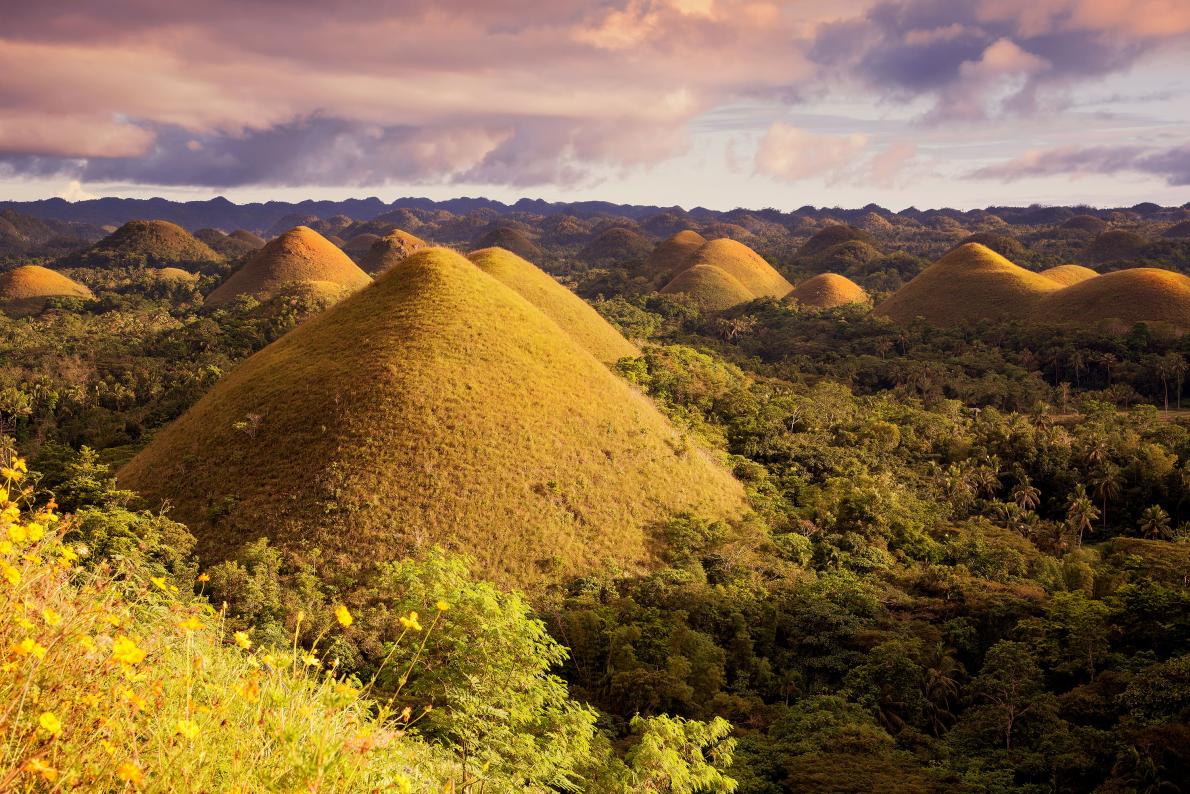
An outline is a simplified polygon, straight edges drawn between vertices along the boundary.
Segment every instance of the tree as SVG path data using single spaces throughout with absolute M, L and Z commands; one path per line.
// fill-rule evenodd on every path
M 1090 480 L 1095 496 L 1101 501 L 1102 507 L 1103 528 L 1106 532 L 1107 526 L 1109 501 L 1118 498 L 1122 488 L 1122 472 L 1120 468 L 1111 462 L 1104 462 L 1093 473 Z
M 971 709 L 967 716 L 981 721 L 995 728 L 1006 750 L 1012 750 L 1015 735 L 1022 719 L 1036 711 L 1048 710 L 1052 705 L 1052 696 L 1045 692 L 1041 670 L 1033 653 L 1025 643 L 1004 640 L 999 642 L 989 650 L 979 674 L 972 680 L 971 687 L 974 699 L 985 704 L 982 708 Z
M 1079 547 L 1083 542 L 1084 532 L 1091 530 L 1094 522 L 1099 516 L 1099 512 L 1085 492 L 1085 487 L 1079 483 L 1067 500 L 1067 523 L 1077 535 Z
M 1142 512 L 1139 525 L 1142 533 L 1146 538 L 1155 539 L 1167 538 L 1170 533 L 1170 515 L 1159 505 L 1152 505 Z
M 1024 511 L 1032 511 L 1036 510 L 1040 503 L 1040 490 L 1031 484 L 1027 476 L 1022 475 L 1020 481 L 1013 489 L 1011 495 L 1013 501 Z
M 670 794 L 694 794 L 698 792 L 729 794 L 735 790 L 737 783 L 722 771 L 731 766 L 737 741 L 729 737 L 733 726 L 720 717 L 704 722 L 665 716 L 644 718 L 638 715 L 631 720 L 630 726 L 638 741 L 625 754 L 627 773 L 622 792 L 652 792 Z

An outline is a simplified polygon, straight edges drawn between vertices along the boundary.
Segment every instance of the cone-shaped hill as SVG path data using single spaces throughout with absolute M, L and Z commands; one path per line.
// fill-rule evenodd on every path
M 494 247 L 499 247 L 512 252 L 530 261 L 537 261 L 541 255 L 541 250 L 531 238 L 524 232 L 516 228 L 507 226 L 499 226 L 491 229 L 474 241 L 473 249 L 480 249 Z
M 195 238 L 199 240 L 221 255 L 230 259 L 234 259 L 251 253 L 262 246 L 256 246 L 239 238 L 228 235 L 219 230 L 211 228 L 198 229 L 194 234 Z
M 1041 271 L 1041 275 L 1063 286 L 1070 286 L 1100 275 L 1095 270 L 1083 266 L 1072 264 L 1064 264 Z
M 1144 238 L 1132 232 L 1121 230 L 1108 230 L 1097 236 L 1078 256 L 1078 261 L 1090 264 L 1104 264 L 1125 261 L 1139 254 L 1144 247 L 1146 242 Z
M 737 279 L 725 271 L 712 265 L 700 264 L 688 268 L 682 271 L 659 291 L 663 294 L 680 294 L 689 296 L 697 305 L 708 311 L 719 311 L 754 300 L 756 296 Z
M 387 233 L 382 237 L 374 242 L 368 252 L 360 261 L 360 267 L 366 272 L 372 275 L 377 275 L 398 263 L 415 251 L 427 247 L 428 243 L 416 236 L 399 229 L 395 229 Z
M 685 230 L 677 233 L 658 244 L 647 258 L 642 274 L 653 283 L 666 283 L 679 273 L 690 266 L 696 253 L 707 241 L 700 233 L 690 230 Z
M 953 249 L 876 307 L 875 314 L 889 317 L 896 322 L 907 323 L 919 316 L 939 326 L 958 325 L 982 320 L 1023 319 L 1029 316 L 1037 302 L 1047 293 L 1062 289 L 1060 284 L 1040 274 L 1021 268 L 985 246 L 977 243 L 969 243 Z
M 11 314 L 16 314 L 39 310 L 49 298 L 62 297 L 93 298 L 93 294 L 89 288 L 53 270 L 35 265 L 24 265 L 0 273 L 0 308 Z
M 224 257 L 181 227 L 167 221 L 153 220 L 134 220 L 126 223 L 108 236 L 81 252 L 65 258 L 63 262 L 71 266 L 92 267 L 145 266 L 150 267 L 181 265 L 200 266 L 224 262 Z
M 1108 223 L 1098 217 L 1084 214 L 1082 215 L 1077 215 L 1063 222 L 1059 228 L 1072 231 L 1098 235 L 1107 229 Z
M 622 381 L 531 303 L 463 257 L 446 249 L 432 248 L 414 253 L 374 283 L 300 326 L 242 363 L 179 419 L 164 429 L 120 473 L 121 484 L 139 490 L 153 506 L 167 500 L 198 537 L 200 554 L 209 562 L 234 556 L 245 543 L 266 534 L 274 544 L 308 558 L 318 548 L 322 567 L 347 574 L 373 563 L 401 557 L 438 544 L 472 555 L 479 575 L 524 587 L 615 563 L 634 570 L 652 562 L 658 546 L 649 528 L 676 512 L 693 511 L 713 518 L 740 515 L 746 508 L 741 486 L 700 448 L 677 431 L 648 400 Z
M 769 297 L 782 298 L 792 289 L 792 285 L 760 255 L 744 244 L 730 239 L 723 238 L 710 241 L 704 245 L 696 252 L 692 264 L 696 265 L 701 264 L 717 267 L 735 278 L 756 297 Z
M 517 255 L 500 248 L 488 248 L 473 252 L 467 257 L 481 269 L 517 293 L 555 322 L 570 336 L 599 360 L 612 364 L 622 357 L 634 357 L 640 355 L 640 351 L 626 339 L 588 304 L 545 272 Z
M 831 273 L 826 273 L 814 276 L 798 284 L 786 297 L 787 301 L 814 308 L 827 309 L 854 303 L 865 303 L 869 298 L 861 287 L 842 275 Z
M 1129 326 L 1138 322 L 1167 324 L 1181 330 L 1190 329 L 1190 278 L 1174 272 L 1155 268 L 1134 268 L 1102 274 L 1044 296 L 1033 311 L 1036 322 L 1069 325 L 1088 325 L 1096 323 L 1114 323 Z
M 249 245 L 254 249 L 262 248 L 267 243 L 264 239 L 252 232 L 243 229 L 239 229 L 230 233 L 228 237 L 236 239 Z
M 604 231 L 584 247 L 578 254 L 579 259 L 589 264 L 638 262 L 647 258 L 652 250 L 653 246 L 648 238 L 634 230 L 620 227 L 614 227 Z
M 362 233 L 353 236 L 346 240 L 340 247 L 353 261 L 360 262 L 370 251 L 373 245 L 381 239 L 381 235 L 370 233 Z
M 798 257 L 813 256 L 837 245 L 851 241 L 861 241 L 872 245 L 873 239 L 869 233 L 859 228 L 844 224 L 835 223 L 826 226 L 808 239 L 798 251 Z
M 212 306 L 223 305 L 242 295 L 249 295 L 263 301 L 276 295 L 287 287 L 304 282 L 321 281 L 339 285 L 345 292 L 359 289 L 371 281 L 370 277 L 350 260 L 339 248 L 310 228 L 299 226 L 269 242 L 207 297 L 206 304 Z

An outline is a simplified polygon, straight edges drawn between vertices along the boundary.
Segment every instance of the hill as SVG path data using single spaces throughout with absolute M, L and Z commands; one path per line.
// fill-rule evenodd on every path
M 58 297 L 94 298 L 89 288 L 55 271 L 36 265 L 25 265 L 0 273 L 0 308 L 10 314 L 20 314 L 37 311 L 44 305 L 48 298 Z
M 1036 306 L 1033 317 L 1037 322 L 1067 325 L 1084 325 L 1101 322 L 1129 325 L 1139 322 L 1148 322 L 1168 324 L 1182 330 L 1190 329 L 1190 278 L 1175 272 L 1153 268 L 1134 268 L 1106 273 L 1045 296 Z
M 675 234 L 658 244 L 647 258 L 643 270 L 643 275 L 654 284 L 663 284 L 691 265 L 695 254 L 708 241 L 696 231 L 684 230 Z
M 206 228 L 198 230 L 194 234 L 195 238 L 199 240 L 221 255 L 230 259 L 234 259 L 255 252 L 260 246 L 256 246 L 242 239 L 228 235 L 217 229 Z
M 730 239 L 723 238 L 710 241 L 700 247 L 693 257 L 692 264 L 696 265 L 701 264 L 716 267 L 732 276 L 756 297 L 767 297 L 782 298 L 790 292 L 792 285 L 762 257 L 746 245 Z
M 1145 246 L 1146 242 L 1144 238 L 1132 232 L 1120 230 L 1110 230 L 1101 234 L 1085 249 L 1078 256 L 1079 262 L 1093 265 L 1124 261 L 1139 254 Z
M 78 267 L 156 267 L 174 265 L 188 265 L 196 267 L 224 262 L 224 257 L 181 227 L 167 221 L 153 220 L 134 220 L 126 223 L 114 232 L 80 253 L 66 257 L 62 263 Z
M 495 247 L 502 248 L 530 261 L 537 261 L 542 254 L 541 250 L 531 238 L 524 232 L 516 228 L 507 226 L 498 226 L 490 230 L 475 240 L 472 246 L 473 250 Z
M 224 305 L 241 295 L 249 295 L 260 300 L 271 298 L 290 285 L 304 282 L 321 281 L 339 285 L 346 290 L 358 289 L 368 284 L 371 278 L 356 266 L 344 253 L 312 229 L 299 226 L 271 241 L 209 295 L 206 300 L 207 305 L 214 306 Z
M 1018 260 L 1024 258 L 1028 253 L 1026 247 L 1017 239 L 1006 234 L 991 232 L 980 232 L 966 236 L 956 247 L 974 243 L 981 245 L 1010 260 Z
M 1063 222 L 1059 228 L 1066 230 L 1081 232 L 1098 235 L 1107 229 L 1108 223 L 1100 218 L 1092 215 L 1078 215 Z
M 397 229 L 389 232 L 375 241 L 367 253 L 360 261 L 360 267 L 366 272 L 372 275 L 377 275 L 403 259 L 415 251 L 427 247 L 428 243 L 420 238 L 402 230 Z
M 238 229 L 228 234 L 228 237 L 236 239 L 249 245 L 256 249 L 262 248 L 266 244 L 266 240 L 252 232 L 242 229 Z
M 1060 289 L 1060 284 L 1042 275 L 1021 268 L 985 246 L 975 243 L 969 243 L 954 249 L 919 274 L 915 278 L 876 307 L 874 314 L 888 317 L 898 323 L 908 323 L 919 316 L 936 325 L 947 326 L 987 320 L 1022 318 L 1029 316 L 1038 300 L 1045 294 Z
M 468 256 L 479 268 L 517 293 L 540 310 L 596 358 L 606 363 L 613 363 L 622 357 L 639 357 L 640 351 L 625 338 L 588 304 L 545 272 L 513 253 L 497 248 L 488 248 L 473 252 Z
M 654 247 L 647 237 L 631 229 L 617 227 L 605 230 L 580 250 L 578 257 L 581 261 L 591 264 L 600 264 L 604 263 L 617 264 L 638 262 L 647 258 Z
M 0 209 L 0 257 L 59 256 L 84 247 L 102 238 L 103 230 L 91 225 L 38 218 L 23 214 L 10 208 Z
M 837 245 L 851 241 L 859 241 L 872 244 L 874 240 L 869 233 L 851 225 L 835 223 L 825 227 L 810 237 L 801 247 L 796 254 L 800 257 L 813 256 Z
M 373 245 L 381 239 L 381 235 L 370 233 L 361 233 L 348 238 L 340 247 L 352 260 L 358 263 L 361 262 L 364 257 L 368 255 Z
M 324 571 L 345 573 L 427 549 L 436 543 L 472 555 L 479 575 L 524 588 L 613 564 L 632 570 L 652 563 L 658 546 L 648 529 L 676 512 L 693 511 L 717 518 L 738 515 L 745 509 L 742 487 L 665 419 L 649 401 L 616 376 L 524 298 L 449 249 L 433 248 L 415 253 L 370 286 L 299 326 L 238 366 L 178 420 L 164 429 L 119 473 L 123 485 L 139 490 L 153 507 L 167 501 L 198 537 L 200 554 L 207 562 L 233 557 L 243 545 L 263 535 L 299 557 L 317 561 Z
M 786 300 L 808 307 L 823 309 L 833 308 L 852 303 L 862 303 L 868 300 L 867 294 L 861 287 L 842 275 L 831 273 L 817 275 L 800 283 L 786 296 Z
M 1178 223 L 1165 230 L 1161 236 L 1168 238 L 1190 238 L 1190 220 L 1186 220 Z
M 736 305 L 754 300 L 757 296 L 730 274 L 719 268 L 712 265 L 698 264 L 683 270 L 659 291 L 663 294 L 680 294 L 689 296 L 698 306 L 707 311 L 719 311 Z
M 1076 284 L 1099 275 L 1096 271 L 1083 266 L 1071 264 L 1066 264 L 1047 269 L 1040 272 L 1041 275 L 1061 285 L 1066 286 Z

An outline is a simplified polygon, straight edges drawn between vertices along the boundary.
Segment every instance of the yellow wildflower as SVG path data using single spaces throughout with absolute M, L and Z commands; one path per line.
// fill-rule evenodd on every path
M 58 776 L 58 771 L 40 758 L 31 758 L 24 764 L 23 769 L 27 772 L 40 775 L 48 782 L 52 783 L 56 781 Z
M 209 573 L 204 572 L 198 575 L 197 580 L 200 583 L 205 583 L 209 582 L 211 578 Z
M 443 612 L 447 611 L 450 607 L 450 604 L 446 600 L 439 599 L 436 603 L 436 607 L 438 611 Z
M 199 727 L 195 721 L 183 719 L 178 721 L 176 725 L 176 733 L 186 739 L 192 740 L 198 736 L 200 732 Z
M 24 543 L 29 539 L 25 527 L 19 524 L 14 524 L 7 529 L 8 536 L 14 543 Z
M 34 639 L 30 638 L 26 638 L 12 648 L 12 653 L 19 655 L 32 655 L 39 659 L 43 659 L 46 655 L 47 649 Z
M 60 614 L 56 612 L 53 608 L 47 607 L 42 612 L 42 617 L 45 623 L 50 626 L 56 626 L 60 623 L 62 619 Z
M 138 786 L 142 784 L 144 779 L 144 773 L 134 761 L 126 761 L 117 768 L 116 774 L 119 780 Z
M 26 530 L 29 540 L 35 543 L 39 541 L 44 537 L 45 531 L 44 526 L 36 522 L 31 522 L 26 525 Z
M 19 570 L 5 563 L 0 563 L 0 574 L 13 586 L 18 585 L 21 581 L 21 574 Z
M 55 737 L 61 733 L 62 729 L 62 725 L 58 717 L 52 712 L 47 711 L 42 713 L 39 718 L 39 724 L 46 732 Z
M 123 635 L 118 635 L 114 641 L 112 654 L 111 658 L 115 661 L 125 665 L 134 665 L 139 663 L 146 657 L 146 652 L 139 648 L 135 641 Z
M 304 665 L 311 667 L 319 666 L 320 664 L 319 660 L 313 654 L 307 653 L 302 658 Z
M 245 650 L 250 650 L 252 643 L 247 633 L 243 631 L 236 631 L 233 636 L 234 642 L 237 646 Z
M 165 578 L 163 577 L 150 577 L 151 583 L 159 589 L 163 591 L 167 591 L 168 589 Z
M 7 555 L 11 555 L 15 550 L 15 549 L 11 541 L 7 540 L 0 540 L 0 554 Z
M 416 611 L 412 611 L 406 616 L 399 617 L 400 622 L 406 629 L 414 631 L 421 631 L 422 627 L 419 621 L 419 616 Z
M 24 476 L 22 472 L 11 466 L 7 466 L 5 467 L 0 467 L 0 476 L 8 480 L 15 482 L 19 482 Z
M 188 633 L 196 631 L 202 628 L 202 623 L 197 616 L 193 615 L 178 624 L 182 630 Z
M 348 609 L 345 605 L 341 605 L 335 608 L 335 615 L 339 623 L 344 627 L 348 627 L 352 624 L 354 619 Z
M 258 680 L 253 678 L 246 682 L 238 689 L 241 696 L 246 702 L 255 703 L 259 696 L 260 688 Z
M 77 639 L 77 643 L 87 651 L 94 651 L 96 647 L 96 643 L 92 637 L 88 635 L 82 635 Z

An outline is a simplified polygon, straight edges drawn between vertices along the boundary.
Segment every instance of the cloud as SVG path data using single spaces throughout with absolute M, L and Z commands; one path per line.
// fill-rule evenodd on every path
M 969 174 L 967 178 L 1008 182 L 1032 178 L 1059 176 L 1077 178 L 1095 175 L 1111 175 L 1128 172 L 1161 177 L 1170 186 L 1190 186 L 1190 143 L 1178 146 L 1162 148 L 1128 146 L 1064 147 L 1032 151 L 1007 162 L 982 168 Z
M 855 158 L 865 151 L 868 145 L 868 137 L 858 134 L 843 136 L 817 135 L 783 122 L 774 122 L 762 138 L 756 152 L 754 164 L 757 173 L 792 182 L 833 174 L 853 166 Z

